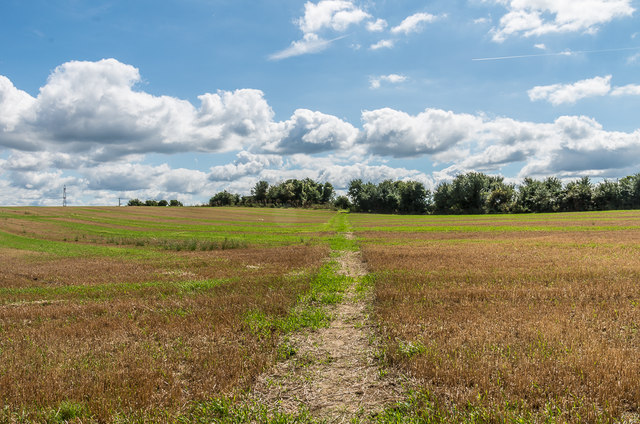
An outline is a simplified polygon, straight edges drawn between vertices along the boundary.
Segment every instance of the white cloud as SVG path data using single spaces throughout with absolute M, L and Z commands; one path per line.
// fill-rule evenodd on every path
M 534 47 L 540 50 L 546 50 L 547 48 L 545 44 L 541 43 L 537 44 L 535 44 Z
M 483 18 L 478 18 L 473 20 L 473 23 L 476 24 L 486 24 L 492 21 L 490 19 L 486 17 L 481 17 Z
M 388 75 L 383 75 L 375 77 L 370 77 L 370 88 L 377 89 L 381 87 L 381 82 L 387 82 L 393 84 L 398 84 L 406 81 L 407 77 L 403 75 L 395 74 L 390 74 Z
M 422 31 L 424 23 L 430 23 L 438 19 L 438 17 L 434 15 L 426 13 L 416 13 L 405 18 L 399 25 L 392 28 L 391 31 L 394 34 L 403 34 L 407 35 L 414 32 L 418 32 Z
M 270 55 L 268 59 L 275 60 L 279 60 L 306 54 L 318 53 L 328 48 L 331 43 L 344 37 L 335 38 L 331 40 L 326 40 L 313 33 L 309 33 L 304 35 L 303 39 L 298 41 L 293 41 L 289 47 L 283 50 Z
M 582 80 L 572 84 L 556 84 L 544 86 L 537 86 L 528 91 L 530 101 L 545 100 L 556 106 L 565 103 L 572 104 L 581 99 L 590 97 L 607 95 L 611 89 L 611 81 L 612 76 L 598 77 Z
M 248 89 L 200 95 L 201 106 L 198 110 L 188 101 L 166 96 L 155 96 L 134 89 L 134 85 L 141 80 L 138 69 L 111 59 L 106 59 L 96 62 L 68 62 L 56 68 L 36 98 L 26 100 L 21 96 L 3 96 L 0 108 L 13 111 L 9 116 L 11 123 L 0 130 L 0 146 L 23 150 L 45 150 L 86 155 L 94 161 L 106 161 L 148 152 L 171 153 L 189 151 L 219 152 L 240 148 L 247 143 L 268 138 L 273 114 L 261 91 Z
M 295 22 L 303 33 L 302 39 L 291 43 L 289 47 L 268 56 L 272 60 L 280 60 L 296 56 L 321 52 L 327 48 L 331 43 L 345 37 L 341 36 L 326 40 L 318 33 L 329 31 L 344 32 L 352 25 L 356 25 L 370 18 L 370 14 L 355 6 L 352 1 L 344 0 L 322 0 L 317 3 L 313 3 L 309 1 L 305 3 L 305 14 Z M 382 23 L 375 22 L 374 26 Z
M 282 156 L 278 155 L 254 154 L 246 151 L 242 151 L 237 154 L 237 159 L 234 163 L 211 167 L 208 179 L 212 181 L 231 181 L 236 180 L 242 177 L 259 175 L 261 171 L 272 167 L 281 168 L 284 162 Z
M 617 19 L 631 16 L 635 10 L 631 5 L 631 0 L 500 0 L 494 0 L 499 4 L 504 5 L 508 11 L 500 20 L 500 25 L 492 30 L 494 41 L 501 42 L 511 36 L 522 35 L 526 37 L 555 33 L 578 32 L 594 33 L 602 25 Z
M 618 87 L 615 87 L 611 93 L 612 96 L 627 96 L 631 95 L 634 96 L 640 96 L 640 85 L 636 84 L 631 84 L 627 85 Z
M 7 132 L 13 131 L 26 112 L 30 110 L 35 102 L 35 99 L 25 92 L 17 89 L 8 78 L 0 75 L 0 131 Z
M 437 178 L 468 170 L 498 172 L 505 166 L 519 164 L 521 177 L 554 175 L 570 177 L 582 175 L 617 177 L 640 166 L 640 130 L 629 132 L 608 131 L 592 118 L 581 116 L 563 116 L 550 123 L 523 122 L 505 117 L 489 118 L 481 114 L 466 114 L 429 108 L 415 115 L 388 108 L 362 112 L 362 129 L 335 116 L 298 108 L 288 120 L 275 121 L 273 112 L 261 91 L 248 89 L 203 94 L 198 108 L 187 101 L 165 96 L 155 96 L 135 88 L 140 76 L 137 69 L 113 60 L 96 62 L 71 62 L 56 69 L 35 98 L 19 90 L 6 78 L 1 81 L 0 109 L 7 115 L 0 115 L 0 147 L 5 148 L 0 164 L 0 201 L 4 204 L 60 204 L 62 184 L 66 184 L 75 204 L 86 203 L 117 204 L 117 196 L 147 198 L 177 198 L 187 203 L 199 203 L 224 188 L 247 193 L 259 178 L 274 182 L 284 178 L 312 178 L 345 185 L 354 177 L 369 180 L 412 178 L 430 183 L 431 178 L 420 171 L 389 166 L 383 162 L 389 157 L 420 158 L 445 166 Z M 640 90 L 636 84 L 611 88 L 611 76 L 606 76 L 541 91 L 541 99 L 563 103 L 597 93 L 616 95 L 640 95 Z M 146 153 L 225 152 L 240 151 L 234 161 L 204 171 L 144 163 Z M 379 77 L 381 82 L 402 83 L 403 75 L 392 74 Z
M 376 21 L 372 21 L 367 23 L 367 30 L 371 32 L 380 32 L 384 30 L 388 25 L 386 20 L 382 19 L 377 19 Z
M 416 116 L 412 116 L 406 113 L 388 108 L 375 110 L 362 112 L 362 118 L 364 122 L 361 142 L 367 145 L 371 152 L 382 156 L 405 157 L 413 157 L 428 154 L 433 154 L 449 149 L 466 140 L 481 123 L 481 119 L 471 115 L 461 114 L 435 109 L 428 109 Z
M 345 122 L 334 116 L 305 109 L 297 109 L 289 120 L 277 124 L 276 136 L 274 140 L 264 144 L 259 147 L 262 151 L 287 154 L 302 153 L 310 154 L 336 150 L 347 150 L 354 144 L 359 131 L 349 123 Z
M 640 62 L 640 53 L 637 53 L 627 58 L 627 63 L 630 64 L 634 64 Z
M 391 48 L 394 46 L 394 42 L 391 40 L 380 40 L 380 41 L 376 43 L 371 45 L 370 48 L 372 50 L 376 50 L 384 48 Z
M 303 109 L 297 110 L 289 120 L 281 122 L 273 121 L 274 113 L 260 90 L 240 89 L 232 92 L 222 91 L 200 95 L 200 107 L 196 108 L 190 102 L 167 96 L 154 96 L 133 88 L 140 79 L 138 69 L 111 59 L 95 62 L 70 62 L 56 68 L 36 99 L 22 93 L 4 78 L 3 93 L 10 93 L 1 98 L 0 109 L 11 112 L 0 116 L 6 123 L 0 130 L 0 146 L 23 151 L 37 151 L 58 152 L 79 157 L 84 161 L 97 163 L 123 159 L 133 160 L 136 155 L 151 153 L 206 152 L 223 152 L 248 148 L 267 149 L 281 153 L 314 152 L 345 148 L 353 143 L 358 131 L 352 125 L 332 116 Z
M 343 0 L 322 0 L 315 4 L 309 1 L 305 3 L 305 12 L 304 16 L 297 20 L 297 24 L 305 34 L 314 33 L 326 28 L 330 28 L 336 31 L 345 31 L 350 25 L 357 24 L 371 17 L 368 13 L 357 7 L 351 1 Z

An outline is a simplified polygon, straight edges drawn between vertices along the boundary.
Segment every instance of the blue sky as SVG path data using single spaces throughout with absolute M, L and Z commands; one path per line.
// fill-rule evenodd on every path
M 640 124 L 637 119 L 640 102 L 640 2 L 633 0 L 441 0 L 430 1 L 346 0 L 292 1 L 193 0 L 167 1 L 4 0 L 0 5 L 0 204 L 60 205 L 63 184 L 67 186 L 70 204 L 117 204 L 117 198 L 177 198 L 196 205 L 223 188 L 247 194 L 257 181 L 309 177 L 344 188 L 350 180 L 416 179 L 431 187 L 458 174 L 472 170 L 502 175 L 514 183 L 526 176 L 616 178 L 640 171 Z

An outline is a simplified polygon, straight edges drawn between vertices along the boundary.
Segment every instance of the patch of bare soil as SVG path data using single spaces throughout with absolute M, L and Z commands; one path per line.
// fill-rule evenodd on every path
M 252 394 L 258 401 L 285 413 L 295 413 L 305 408 L 316 418 L 332 423 L 346 423 L 357 417 L 366 420 L 401 398 L 402 382 L 399 377 L 381 367 L 375 357 L 377 340 L 374 327 L 369 315 L 372 293 L 356 293 L 356 282 L 346 291 L 343 301 L 330 310 L 334 318 L 329 327 L 315 331 L 292 336 L 290 342 L 297 352 L 290 359 L 280 362 L 269 372 L 259 377 Z M 366 275 L 366 270 L 359 252 L 341 252 L 339 259 L 340 273 L 357 278 Z

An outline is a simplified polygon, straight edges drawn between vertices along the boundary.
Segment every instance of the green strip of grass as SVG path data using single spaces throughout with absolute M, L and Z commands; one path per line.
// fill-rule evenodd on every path
M 15 249 L 46 253 L 62 257 L 89 257 L 93 256 L 108 257 L 118 257 L 141 258 L 159 257 L 161 254 L 157 252 L 142 249 L 110 247 L 92 245 L 39 239 L 18 235 L 0 231 L 0 245 Z
M 114 283 L 86 286 L 55 286 L 12 288 L 0 288 L 1 303 L 6 304 L 24 301 L 39 301 L 43 302 L 63 299 L 84 300 L 92 300 L 119 297 L 155 288 L 160 294 L 179 294 L 179 295 L 204 292 L 215 288 L 233 279 L 207 279 L 205 280 L 186 280 L 174 282 L 168 281 L 155 281 L 140 283 Z

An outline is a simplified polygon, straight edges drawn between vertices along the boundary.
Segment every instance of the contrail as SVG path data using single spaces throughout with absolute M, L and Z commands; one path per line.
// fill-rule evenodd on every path
M 640 47 L 629 47 L 625 48 L 608 49 L 594 50 L 572 51 L 557 52 L 555 53 L 530 54 L 528 55 L 519 55 L 498 57 L 476 58 L 470 59 L 473 61 L 491 61 L 504 60 L 526 58 L 540 57 L 551 56 L 569 56 L 575 54 L 603 53 L 608 52 L 614 52 L 636 50 L 640 50 Z

